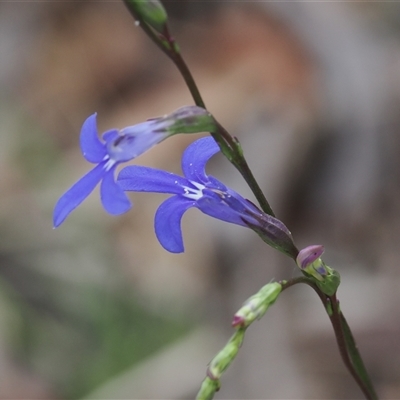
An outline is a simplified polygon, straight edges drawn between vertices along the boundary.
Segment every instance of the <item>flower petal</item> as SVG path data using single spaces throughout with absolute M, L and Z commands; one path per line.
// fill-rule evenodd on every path
M 97 114 L 95 113 L 87 118 L 84 123 L 81 129 L 80 138 L 80 144 L 81 150 L 83 155 L 86 160 L 93 163 L 97 163 L 101 162 L 104 158 L 106 154 L 106 149 L 104 144 L 99 140 L 97 130 L 96 122 L 96 118 Z
M 125 162 L 135 158 L 148 150 L 152 147 L 166 138 L 166 134 L 149 131 L 144 131 L 136 135 L 120 134 L 116 140 L 107 140 L 107 151 L 111 158 L 120 162 Z
M 140 166 L 127 166 L 120 172 L 117 180 L 123 190 L 142 192 L 154 192 L 159 193 L 182 194 L 184 193 L 184 187 L 193 186 L 185 178 L 166 171 Z
M 93 190 L 100 181 L 104 174 L 105 174 L 104 163 L 98 165 L 83 177 L 68 190 L 58 201 L 55 207 L 53 215 L 53 221 L 54 227 L 58 227 L 66 218 Z
M 131 126 L 126 127 L 121 130 L 121 135 L 133 136 L 144 135 L 145 135 L 154 131 L 153 127 L 156 127 L 155 120 L 156 119 L 151 119 Z
M 194 200 L 189 200 L 180 196 L 173 196 L 162 203 L 158 209 L 155 216 L 155 232 L 160 243 L 165 249 L 173 253 L 180 253 L 184 251 L 181 227 L 181 219 L 186 210 L 194 206 Z
M 208 181 L 208 178 L 205 172 L 205 168 L 206 164 L 211 157 L 219 151 L 219 147 L 215 141 L 212 137 L 208 136 L 197 140 L 187 147 L 183 155 L 182 160 L 182 170 L 186 178 L 190 180 L 199 182 L 204 183 Z
M 127 196 L 119 184 L 114 181 L 114 173 L 116 165 L 104 174 L 100 190 L 100 195 L 103 206 L 108 213 L 115 215 L 121 214 L 127 212 L 131 207 L 131 203 Z
M 119 136 L 118 131 L 117 129 L 113 129 L 108 131 L 107 131 L 102 134 L 102 139 L 107 143 L 114 140 Z
M 242 221 L 241 214 L 222 201 L 214 192 L 214 194 L 210 191 L 203 191 L 204 195 L 200 199 L 196 201 L 195 207 L 199 209 L 204 213 L 212 217 L 219 219 L 223 221 L 228 222 L 247 227 L 247 225 Z

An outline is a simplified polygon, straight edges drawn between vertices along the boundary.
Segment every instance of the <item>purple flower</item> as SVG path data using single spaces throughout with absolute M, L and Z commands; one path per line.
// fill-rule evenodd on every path
M 279 220 L 265 214 L 254 205 L 234 191 L 228 188 L 216 178 L 207 175 L 205 171 L 206 164 L 211 157 L 219 151 L 219 147 L 212 137 L 206 137 L 193 142 L 185 151 L 182 158 L 182 168 L 184 177 L 161 170 L 140 166 L 127 166 L 120 173 L 117 180 L 121 189 L 129 191 L 166 193 L 174 195 L 162 203 L 155 214 L 155 231 L 158 239 L 163 247 L 170 252 L 179 253 L 184 251 L 181 227 L 181 219 L 186 210 L 192 207 L 196 207 L 204 213 L 220 220 L 251 228 L 257 231 L 262 230 L 265 235 L 271 225 L 274 237 L 270 238 L 272 243 L 279 227 L 279 234 L 284 226 L 290 237 L 290 233 Z
M 86 160 L 97 165 L 76 183 L 60 198 L 55 207 L 53 217 L 54 227 L 58 227 L 75 208 L 93 191 L 97 184 L 101 182 L 100 194 L 102 204 L 106 211 L 116 215 L 130 210 L 131 204 L 125 193 L 114 180 L 114 172 L 118 164 L 131 160 L 144 152 L 167 137 L 171 135 L 164 125 L 160 127 L 160 119 L 151 120 L 132 126 L 127 127 L 121 130 L 113 129 L 106 132 L 102 135 L 103 142 L 98 137 L 96 122 L 96 114 L 92 114 L 83 124 L 80 136 L 80 144 L 83 155 Z
M 118 164 L 129 161 L 133 159 L 170 136 L 180 133 L 193 133 L 213 131 L 216 123 L 211 114 L 203 108 L 195 106 L 184 106 L 170 114 L 128 127 L 121 130 L 113 129 L 106 132 L 102 135 L 103 141 L 99 140 L 96 123 L 96 114 L 91 115 L 83 124 L 80 136 L 80 144 L 83 155 L 86 160 L 97 165 L 88 173 L 76 183 L 60 198 L 55 207 L 53 217 L 54 227 L 58 227 L 75 208 L 93 191 L 97 184 L 101 182 L 100 194 L 103 206 L 108 213 L 116 215 L 126 212 L 130 209 L 131 203 L 124 192 L 114 180 L 114 172 Z

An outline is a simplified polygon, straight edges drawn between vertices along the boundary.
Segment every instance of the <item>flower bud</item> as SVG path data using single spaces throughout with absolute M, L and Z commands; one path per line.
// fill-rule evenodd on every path
M 324 251 L 324 247 L 321 245 L 311 245 L 300 251 L 296 259 L 297 265 L 305 272 L 316 279 L 316 284 L 326 295 L 330 296 L 335 293 L 340 283 L 340 274 L 325 264 L 321 257 Z
M 323 277 L 328 274 L 325 264 L 320 257 L 324 251 L 324 246 L 320 245 L 313 245 L 305 248 L 300 251 L 296 259 L 296 262 L 300 269 L 301 269 L 318 280 L 319 281 L 323 281 Z
M 139 16 L 142 20 L 158 32 L 163 34 L 167 21 L 168 17 L 166 12 L 161 2 L 157 0 L 125 0 L 125 2 L 128 7 L 132 12 L 132 14 Z
M 253 322 L 257 319 L 259 319 L 265 314 L 268 309 L 276 300 L 282 289 L 281 283 L 273 282 L 268 284 L 261 288 L 259 292 L 248 299 L 234 316 L 232 323 L 232 327 L 247 327 Z
M 207 372 L 207 376 L 212 380 L 218 380 L 221 376 L 223 372 L 227 369 L 236 356 L 243 341 L 245 330 L 243 329 L 238 329 L 225 346 L 213 359 L 210 363 Z

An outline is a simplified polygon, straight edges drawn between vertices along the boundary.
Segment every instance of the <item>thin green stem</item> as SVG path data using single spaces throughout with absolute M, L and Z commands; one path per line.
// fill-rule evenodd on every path
M 253 175 L 242 152 L 240 144 L 238 140 L 234 138 L 218 123 L 218 128 L 217 132 L 210 132 L 210 133 L 220 146 L 221 150 L 231 163 L 235 166 L 247 183 L 252 191 L 264 212 L 272 216 L 275 216 L 265 196 Z M 172 53 L 168 52 L 167 53 L 170 58 L 174 63 L 180 72 L 191 94 L 196 105 L 205 109 L 205 104 L 191 73 L 179 51 L 176 51 L 176 45 L 174 40 L 168 33 L 167 38 L 170 45 L 170 48 L 174 50 Z M 222 137 L 224 141 L 220 141 Z
M 178 69 L 184 80 L 191 94 L 196 105 L 206 109 L 205 103 L 203 99 L 192 75 L 179 50 L 179 48 L 166 25 L 162 35 L 156 32 L 144 22 L 140 15 L 129 5 L 129 0 L 123 0 L 132 16 L 133 16 L 147 35 L 157 46 L 162 51 L 168 56 Z M 239 141 L 231 136 L 219 123 L 216 132 L 209 132 L 216 141 L 220 147 L 222 152 L 241 174 L 249 186 L 264 212 L 272 216 L 275 216 L 273 211 L 260 187 L 247 163 L 242 151 Z
M 355 367 L 351 358 L 349 354 L 350 350 L 348 346 L 349 342 L 346 339 L 346 334 L 343 327 L 340 308 L 339 307 L 339 303 L 336 298 L 336 296 L 329 297 L 331 303 L 332 311 L 332 315 L 329 316 L 334 330 L 336 339 L 342 359 L 346 367 L 352 376 L 367 399 L 372 400 L 376 400 L 377 396 L 372 387 L 372 385 L 368 386 L 359 372 Z M 352 351 L 357 348 L 355 346 Z
M 365 396 L 369 400 L 377 400 L 378 398 L 371 381 L 367 372 L 360 354 L 358 351 L 355 341 L 349 326 L 340 309 L 336 294 L 332 296 L 327 296 L 314 284 L 313 280 L 307 277 L 299 277 L 287 281 L 281 282 L 282 286 L 282 291 L 290 287 L 300 283 L 306 284 L 313 288 L 321 300 L 328 313 L 335 335 L 341 357 L 346 367 Z
M 338 326 L 340 330 L 340 336 L 341 346 L 345 346 L 346 350 L 346 353 L 351 364 L 351 370 L 348 366 L 349 371 L 356 380 L 362 382 L 362 385 L 358 384 L 368 400 L 377 400 L 378 398 L 372 383 L 358 349 L 350 328 L 343 314 L 340 309 L 339 302 L 336 297 L 336 295 L 331 296 L 332 306 L 332 315 L 331 320 L 333 327 Z M 338 335 L 336 335 L 337 339 L 338 341 Z
M 280 282 L 282 286 L 282 291 L 283 291 L 297 284 L 306 284 L 312 288 L 313 288 L 316 293 L 320 298 L 326 309 L 328 301 L 327 297 L 317 286 L 314 282 L 313 279 L 305 276 L 301 276 L 301 277 L 294 278 L 290 280 Z
M 300 277 L 294 278 L 287 281 L 286 280 L 282 281 L 279 281 L 282 287 L 282 291 L 283 291 L 297 284 L 304 283 L 302 284 L 306 284 L 314 288 L 315 284 L 314 286 L 313 280 L 304 276 L 302 276 Z
M 163 52 L 172 60 L 180 72 L 197 106 L 204 108 L 206 108 L 200 92 L 190 71 L 180 53 L 177 45 L 174 39 L 170 34 L 167 25 L 165 28 L 164 33 L 162 36 L 158 34 L 149 26 L 145 23 L 141 17 L 129 4 L 129 0 L 123 0 L 131 14 L 146 34 L 155 44 Z
M 260 205 L 260 206 L 265 213 L 270 215 L 275 217 L 275 215 L 261 188 L 260 187 L 247 163 L 246 159 L 244 158 L 240 144 L 238 140 L 230 135 L 218 122 L 217 124 L 218 134 L 222 137 L 229 147 L 230 151 L 230 154 L 226 155 L 229 160 L 236 168 L 240 172 L 242 176 L 249 186 L 256 198 Z M 211 133 L 216 141 L 219 141 L 216 135 Z
M 179 52 L 175 51 L 169 55 L 171 59 L 180 72 L 191 94 L 196 105 L 206 109 L 206 107 L 203 99 L 193 77 L 187 65 Z M 172 47 L 176 48 L 175 40 L 174 42 L 170 42 Z

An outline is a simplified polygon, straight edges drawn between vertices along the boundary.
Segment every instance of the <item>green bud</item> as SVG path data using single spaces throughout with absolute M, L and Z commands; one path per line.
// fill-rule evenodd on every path
M 261 318 L 265 314 L 268 309 L 276 300 L 280 293 L 282 289 L 282 284 L 275 282 L 273 282 L 266 285 L 257 293 L 248 299 L 234 316 L 232 323 L 232 326 L 237 327 L 248 327 L 252 322 Z
M 146 23 L 158 32 L 163 34 L 167 21 L 168 17 L 166 12 L 161 2 L 157 0 L 125 0 L 126 5 L 131 9 L 133 14 L 138 16 Z
M 210 379 L 214 380 L 218 380 L 221 376 L 223 372 L 227 369 L 236 356 L 243 341 L 245 329 L 238 329 L 225 346 L 213 359 L 210 363 L 208 369 L 207 374 Z

